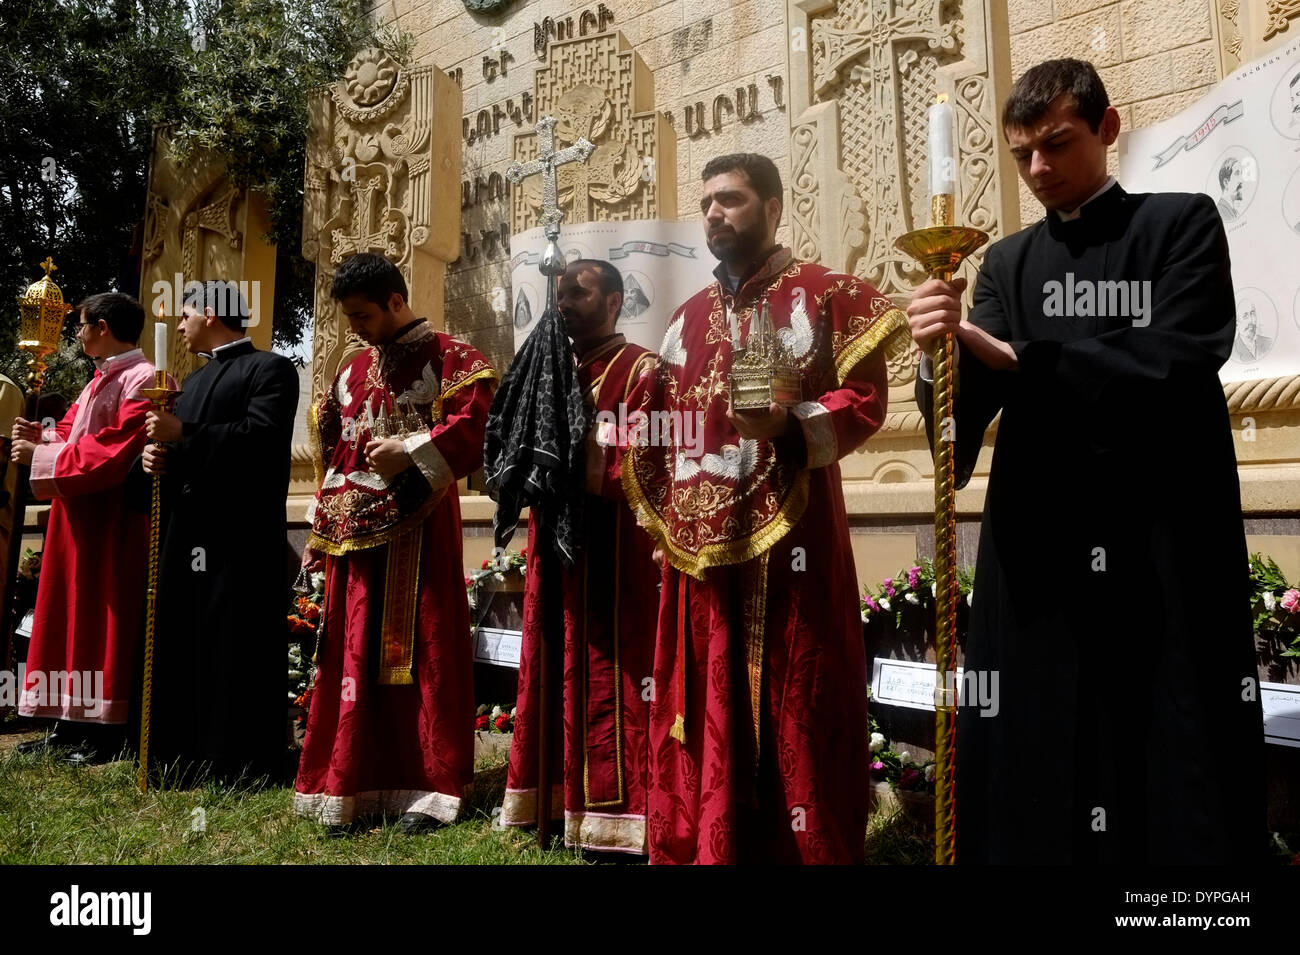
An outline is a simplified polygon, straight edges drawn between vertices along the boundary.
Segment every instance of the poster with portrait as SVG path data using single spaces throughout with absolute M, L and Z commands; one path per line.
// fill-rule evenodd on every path
M 632 342 L 658 352 L 673 310 L 711 281 L 717 262 L 705 244 L 703 224 L 696 218 L 686 221 L 643 220 L 622 222 L 597 222 L 562 226 L 560 246 L 569 263 L 581 257 L 607 260 L 621 272 L 626 294 L 616 329 Z M 516 353 L 533 329 L 545 308 L 546 279 L 537 268 L 547 241 L 540 225 L 511 238 L 512 313 Z
M 1228 235 L 1237 308 L 1237 331 L 1230 356 L 1220 374 L 1224 382 L 1262 379 L 1300 374 L 1300 216 L 1300 44 L 1298 40 L 1234 71 L 1205 96 L 1174 117 L 1153 126 L 1121 134 L 1119 145 L 1120 182 L 1128 192 L 1180 191 L 1205 193 L 1214 200 Z

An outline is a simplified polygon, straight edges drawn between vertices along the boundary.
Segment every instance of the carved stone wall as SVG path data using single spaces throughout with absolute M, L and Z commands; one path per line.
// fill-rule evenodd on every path
M 460 254 L 446 280 L 449 330 L 474 342 L 504 368 L 513 352 L 507 237 L 517 211 L 503 173 L 514 157 L 513 138 L 529 131 L 538 116 L 534 70 L 547 64 L 550 48 L 618 30 L 653 78 L 653 107 L 670 123 L 675 142 L 678 217 L 698 218 L 699 172 L 711 156 L 740 149 L 762 152 L 775 160 L 788 189 L 780 238 L 802 257 L 863 275 L 900 299 L 916 279 L 890 245 L 897 234 L 925 221 L 924 109 L 937 91 L 948 91 L 957 108 L 964 166 L 959 181 L 959 218 L 999 237 L 1041 217 L 1042 209 L 1016 180 L 995 121 L 1012 79 L 1033 63 L 1055 56 L 1078 55 L 1097 63 L 1128 128 L 1147 125 L 1183 107 L 1237 65 L 1294 35 L 1297 0 L 913 0 L 730 0 L 711 6 L 685 0 L 520 0 L 491 12 L 473 12 L 460 0 L 379 0 L 373 15 L 416 36 L 415 60 L 445 69 L 463 89 Z M 931 465 L 912 398 L 911 364 L 891 366 L 891 409 L 884 431 L 844 463 L 846 501 L 856 520 L 932 512 Z M 1247 509 L 1289 505 L 1286 486 L 1268 475 L 1267 454 L 1300 461 L 1300 453 L 1281 452 L 1299 409 L 1264 411 L 1257 444 L 1240 449 Z M 979 515 L 988 457 L 957 502 L 963 514 Z
M 315 93 L 310 102 L 312 129 L 308 141 L 302 254 L 316 265 L 315 323 L 313 345 L 313 396 L 320 396 L 345 357 L 361 347 L 328 293 L 336 268 L 347 256 L 361 251 L 384 254 L 399 267 L 407 283 L 413 310 L 444 328 L 444 282 L 447 262 L 455 258 L 459 218 L 456 175 L 459 168 L 457 136 L 461 111 L 461 91 L 448 76 L 428 65 L 404 69 L 377 50 L 359 52 L 340 81 Z
M 1019 229 L 1015 169 L 1001 148 L 997 124 L 1001 90 L 1008 85 L 1009 61 L 1004 7 L 995 1 L 929 2 L 925 0 L 790 0 L 791 174 L 793 246 L 798 257 L 859 275 L 901 304 L 925 276 L 892 244 L 899 235 L 928 224 L 929 197 L 927 142 L 928 110 L 938 93 L 947 93 L 956 110 L 958 166 L 957 222 L 987 230 L 994 240 Z M 913 399 L 915 358 L 907 355 L 890 363 L 890 413 L 877 437 L 844 464 L 845 482 L 861 482 L 860 493 L 877 496 L 884 484 L 895 497 L 904 485 L 927 486 L 932 470 L 922 419 Z M 977 254 L 966 268 L 970 273 L 983 258 Z
M 561 167 L 557 179 L 558 201 L 568 223 L 676 218 L 676 142 L 670 122 L 654 108 L 654 82 L 643 60 L 631 49 L 625 37 L 618 31 L 549 45 L 546 67 L 535 71 L 535 114 L 556 116 L 556 150 L 585 137 L 597 147 L 586 163 L 572 163 Z M 517 234 L 538 224 L 542 200 L 540 178 L 531 176 L 511 191 L 512 232 Z M 536 133 L 528 132 L 513 137 L 513 157 L 523 163 L 536 157 Z
M 416 37 L 415 61 L 437 65 L 455 79 L 463 90 L 460 256 L 449 268 L 446 290 L 448 330 L 473 342 L 503 369 L 514 354 L 508 241 L 514 217 L 514 196 L 503 175 L 515 156 L 514 137 L 531 132 L 539 113 L 536 70 L 556 61 L 549 50 L 600 37 L 620 37 L 604 47 L 611 75 L 633 50 L 644 67 L 633 67 L 630 87 L 610 103 L 621 116 L 655 132 L 658 143 L 647 158 L 634 139 L 621 140 L 639 151 L 635 161 L 644 171 L 646 158 L 655 159 L 653 188 L 635 193 L 636 211 L 595 200 L 590 217 L 645 215 L 653 202 L 658 218 L 698 218 L 699 172 L 712 155 L 741 150 L 759 151 L 771 157 L 789 180 L 789 132 L 786 117 L 786 45 L 785 0 L 746 0 L 709 6 L 692 0 L 516 0 L 491 12 L 477 12 L 459 0 L 380 0 L 373 12 L 382 21 L 395 23 Z M 631 171 L 626 165 L 614 172 L 616 183 Z M 580 67 L 587 71 L 597 64 L 588 58 Z M 570 83 L 561 72 L 556 82 Z
M 197 359 L 190 355 L 174 331 L 177 293 L 187 282 L 223 279 L 245 282 L 250 313 L 248 333 L 259 349 L 271 347 L 275 274 L 275 248 L 262 239 L 269 227 L 265 201 L 261 194 L 236 188 L 227 177 L 225 164 L 202 154 L 183 167 L 174 160 L 166 130 L 155 130 L 147 198 L 141 269 L 141 301 L 154 316 L 158 315 L 154 300 L 166 299 L 165 311 L 172 326 L 170 368 L 178 382 L 197 368 Z M 154 343 L 153 321 L 147 321 L 140 345 L 152 360 Z

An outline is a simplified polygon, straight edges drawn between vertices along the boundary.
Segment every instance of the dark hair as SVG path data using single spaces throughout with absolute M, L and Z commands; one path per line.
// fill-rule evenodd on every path
M 1014 83 L 1003 108 L 1001 120 L 1004 133 L 1008 127 L 1028 128 L 1043 118 L 1060 96 L 1067 95 L 1072 98 L 1076 114 L 1085 121 L 1094 133 L 1098 130 L 1110 102 L 1102 80 L 1091 63 L 1076 59 L 1065 58 L 1046 61 L 1029 69 Z
M 1221 188 L 1226 185 L 1234 170 L 1239 164 L 1239 160 L 1234 157 L 1228 157 L 1221 166 L 1218 173 L 1218 179 Z
M 602 293 L 606 297 L 615 293 L 624 294 L 624 283 L 620 271 L 607 261 L 590 258 L 581 258 L 568 263 L 569 268 L 580 266 L 591 269 L 597 272 L 599 280 L 599 286 Z
M 227 328 L 241 331 L 248 326 L 250 311 L 237 284 L 228 280 L 215 280 L 187 286 L 184 296 L 184 305 L 190 306 L 200 313 L 205 313 L 205 309 L 211 309 Z
M 723 173 L 737 171 L 743 172 L 762 201 L 774 198 L 781 200 L 783 195 L 783 188 L 779 172 L 774 162 L 767 156 L 755 153 L 735 153 L 715 157 L 707 162 L 702 172 L 701 180 L 705 181 Z
M 145 314 L 141 303 L 133 297 L 119 292 L 106 292 L 92 295 L 84 299 L 75 307 L 78 313 L 84 310 L 87 322 L 93 324 L 103 319 L 114 337 L 123 343 L 137 344 L 144 326 Z
M 330 291 L 331 298 L 336 301 L 358 294 L 386 309 L 393 293 L 399 293 L 405 301 L 409 301 L 408 287 L 399 269 L 385 257 L 372 253 L 358 253 L 345 260 L 335 274 Z

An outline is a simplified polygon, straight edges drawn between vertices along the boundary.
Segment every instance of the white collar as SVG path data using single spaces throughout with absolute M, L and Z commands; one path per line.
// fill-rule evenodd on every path
M 106 374 L 110 371 L 131 364 L 136 360 L 144 357 L 142 349 L 138 347 L 129 351 L 117 355 L 106 357 L 103 361 L 100 367 L 101 374 Z
M 1075 209 L 1071 212 L 1064 212 L 1060 210 L 1056 210 L 1057 216 L 1063 221 L 1071 221 L 1078 218 L 1081 214 L 1083 207 L 1099 197 L 1118 183 L 1114 176 L 1109 176 L 1101 187 Z
M 244 337 L 235 339 L 234 342 L 227 342 L 224 344 L 220 344 L 210 352 L 199 352 L 200 359 L 207 359 L 209 362 L 217 356 L 217 352 L 222 350 L 222 348 L 233 348 L 239 344 L 253 341 L 245 334 Z
M 244 337 L 235 339 L 234 342 L 227 342 L 224 344 L 218 344 L 218 346 L 212 350 L 213 356 L 219 351 L 225 350 L 225 348 L 233 348 L 245 342 L 252 342 L 252 338 L 248 338 L 248 335 L 244 335 Z

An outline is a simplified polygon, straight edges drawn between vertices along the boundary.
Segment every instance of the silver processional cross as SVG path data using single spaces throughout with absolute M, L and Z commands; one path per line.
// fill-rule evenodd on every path
M 541 273 L 548 276 L 548 305 L 555 305 L 554 286 L 555 277 L 564 271 L 566 264 L 558 243 L 563 212 L 558 208 L 557 170 L 559 166 L 576 161 L 586 162 L 596 146 L 584 138 L 579 138 L 573 145 L 557 151 L 554 147 L 556 119 L 550 115 L 539 118 L 536 126 L 538 154 L 536 158 L 525 163 L 514 163 L 507 169 L 506 178 L 517 187 L 525 177 L 540 173 L 542 177 L 542 213 L 540 219 L 549 243 L 539 266 Z

